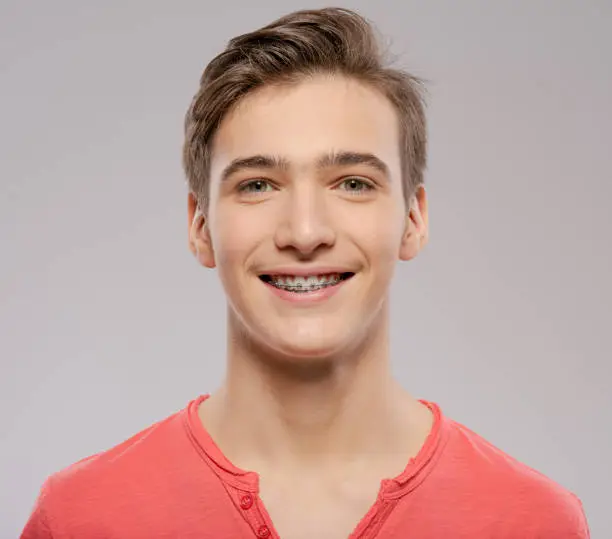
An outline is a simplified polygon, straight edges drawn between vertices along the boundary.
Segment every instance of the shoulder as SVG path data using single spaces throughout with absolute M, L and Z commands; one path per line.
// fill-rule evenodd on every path
M 139 496 L 147 495 L 147 485 L 163 480 L 163 474 L 168 475 L 168 467 L 163 463 L 183 461 L 189 453 L 190 445 L 184 429 L 184 411 L 180 411 L 140 431 L 124 441 L 107 450 L 87 457 L 51 475 L 43 484 L 33 510 L 23 532 L 22 538 L 50 538 L 52 531 L 62 536 L 61 531 L 79 529 L 86 522 L 98 517 L 102 511 L 115 512 L 117 503 L 124 503 L 127 497 L 133 498 L 136 492 Z
M 493 515 L 502 510 L 508 522 L 514 522 L 516 526 L 524 530 L 526 538 L 531 533 L 544 537 L 573 538 L 585 539 L 589 537 L 588 528 L 581 501 L 575 494 L 555 481 L 503 451 L 478 434 L 458 422 L 447 419 L 448 435 L 443 466 L 470 490 L 471 494 L 481 507 L 487 507 Z
M 48 481 L 55 491 L 89 485 L 94 481 L 104 484 L 116 477 L 125 475 L 126 470 L 132 474 L 137 473 L 141 470 L 149 469 L 161 454 L 172 451 L 172 447 L 182 440 L 182 412 L 178 412 L 140 431 L 124 441 L 107 450 L 85 458 L 67 467 L 51 476 Z

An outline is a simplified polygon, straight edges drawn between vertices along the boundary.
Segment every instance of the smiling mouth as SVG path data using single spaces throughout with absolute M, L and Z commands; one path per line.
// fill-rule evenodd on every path
M 347 280 L 355 275 L 351 272 L 346 272 L 342 273 L 337 273 L 321 275 L 303 276 L 279 275 L 260 275 L 259 278 L 264 282 L 278 289 L 296 293 L 308 293 L 335 286 L 342 282 Z

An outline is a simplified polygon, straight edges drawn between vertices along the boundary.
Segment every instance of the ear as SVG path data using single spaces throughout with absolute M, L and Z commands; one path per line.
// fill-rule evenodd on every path
M 215 268 L 214 251 L 212 245 L 209 228 L 206 217 L 199 206 L 196 198 L 193 193 L 189 193 L 188 198 L 188 238 L 190 250 L 200 263 L 202 265 L 209 268 Z
M 416 188 L 415 194 L 411 197 L 407 215 L 405 229 L 400 248 L 400 259 L 405 261 L 413 259 L 426 245 L 429 237 L 428 216 L 428 206 L 426 192 L 424 186 L 421 185 Z

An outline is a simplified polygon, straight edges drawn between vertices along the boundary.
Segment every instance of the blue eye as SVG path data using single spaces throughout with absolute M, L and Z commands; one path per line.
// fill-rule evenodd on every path
M 366 192 L 372 191 L 374 188 L 371 183 L 368 182 L 359 178 L 347 178 L 340 184 L 344 190 L 350 193 L 356 194 L 360 194 Z
M 245 193 L 264 193 L 269 191 L 272 187 L 268 181 L 262 180 L 249 180 L 249 181 L 242 183 L 238 188 L 239 191 Z

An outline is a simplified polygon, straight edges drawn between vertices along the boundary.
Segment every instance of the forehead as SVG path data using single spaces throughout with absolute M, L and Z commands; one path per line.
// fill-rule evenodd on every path
M 215 137 L 212 156 L 212 174 L 233 159 L 257 154 L 280 155 L 296 166 L 308 166 L 313 163 L 323 154 L 333 151 L 348 151 L 372 153 L 386 162 L 392 173 L 399 169 L 399 125 L 396 111 L 390 101 L 380 92 L 354 80 L 338 76 L 320 76 L 289 86 L 266 86 L 246 96 L 236 106 L 223 120 Z

